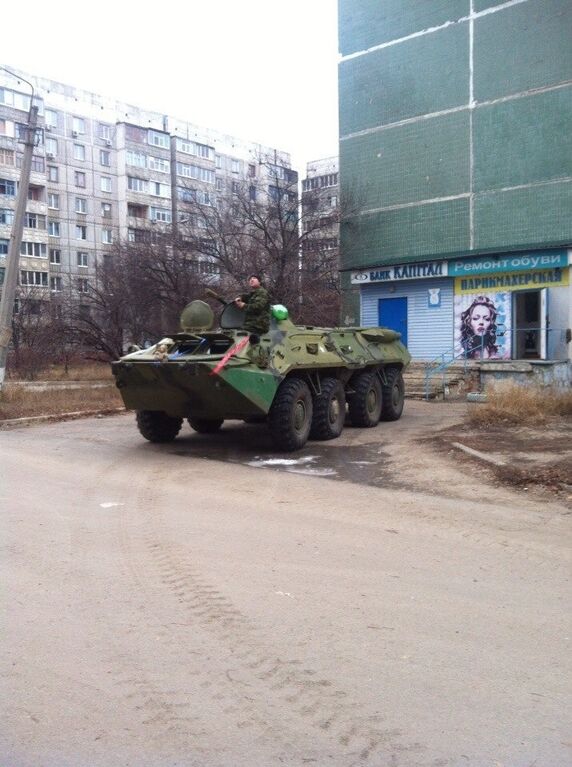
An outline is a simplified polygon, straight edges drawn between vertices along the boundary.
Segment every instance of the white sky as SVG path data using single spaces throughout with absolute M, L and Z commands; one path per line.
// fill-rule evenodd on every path
M 290 152 L 295 167 L 302 172 L 307 161 L 338 154 L 337 75 L 337 0 L 140 0 L 89 0 L 85 3 L 74 0 L 9 0 L 3 9 L 2 55 L 3 64 L 155 111 Z

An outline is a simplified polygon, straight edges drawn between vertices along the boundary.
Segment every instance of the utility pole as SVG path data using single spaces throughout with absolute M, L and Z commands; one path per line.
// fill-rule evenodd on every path
M 36 133 L 38 113 L 38 108 L 33 105 L 33 97 L 30 97 L 30 111 L 28 117 L 28 123 L 25 129 L 24 145 L 25 145 L 22 165 L 18 188 L 17 203 L 7 257 L 0 301 L 0 392 L 3 385 L 5 376 L 7 355 L 12 333 L 12 318 L 19 267 L 19 260 L 27 202 L 31 167 L 33 151 L 36 144 Z

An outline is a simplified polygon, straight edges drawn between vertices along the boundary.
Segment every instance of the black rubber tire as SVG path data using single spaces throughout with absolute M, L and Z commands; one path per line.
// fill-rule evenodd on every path
M 352 379 L 351 386 L 354 392 L 348 396 L 349 415 L 352 426 L 370 428 L 376 426 L 380 419 L 382 407 L 382 394 L 381 383 L 376 372 L 365 370 Z
M 401 416 L 403 411 L 405 395 L 405 390 L 403 376 L 401 371 L 395 368 L 391 368 L 385 372 L 387 383 L 382 385 L 382 409 L 380 421 L 393 421 L 398 420 Z
M 168 416 L 164 411 L 156 411 L 142 410 L 136 412 L 136 419 L 138 428 L 142 436 L 149 441 L 155 443 L 164 443 L 173 441 L 181 429 L 183 418 Z
M 328 377 L 321 380 L 321 394 L 315 395 L 313 401 L 314 409 L 310 434 L 310 439 L 323 440 L 328 440 L 336 438 L 340 435 L 343 429 L 346 415 L 346 401 L 343 383 L 334 377 Z
M 278 389 L 268 415 L 268 421 L 270 432 L 275 446 L 278 450 L 289 452 L 302 448 L 307 441 L 312 423 L 313 409 L 313 403 L 310 389 L 303 379 L 294 377 L 285 379 Z
M 188 422 L 192 429 L 198 433 L 205 434 L 211 434 L 217 432 L 223 424 L 224 419 L 213 419 L 193 418 L 189 418 Z

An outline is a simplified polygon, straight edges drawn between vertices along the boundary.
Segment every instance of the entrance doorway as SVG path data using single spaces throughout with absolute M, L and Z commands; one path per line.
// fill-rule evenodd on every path
M 513 358 L 518 359 L 546 359 L 547 313 L 546 299 L 547 293 L 546 289 L 531 291 L 518 291 L 513 294 Z
M 378 308 L 378 323 L 380 327 L 385 327 L 401 333 L 401 341 L 407 347 L 407 297 L 398 297 L 400 298 L 379 299 Z

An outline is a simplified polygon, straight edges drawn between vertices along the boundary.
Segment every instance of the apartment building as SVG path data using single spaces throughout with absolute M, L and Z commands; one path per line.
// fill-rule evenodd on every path
M 298 182 L 288 152 L 246 141 L 166 115 L 152 112 L 68 85 L 6 67 L 33 84 L 39 113 L 38 145 L 34 153 L 20 263 L 20 292 L 31 287 L 44 296 L 61 291 L 69 280 L 78 294 L 86 292 L 98 263 L 117 241 L 152 242 L 159 232 L 172 232 L 179 222 L 188 223 L 188 210 L 193 202 L 215 206 L 220 197 L 245 186 L 255 191 L 266 188 L 271 195 L 276 176 Z M 0 278 L 3 274 L 2 259 L 6 256 L 15 207 L 23 148 L 19 139 L 30 105 L 29 87 L 0 69 Z M 216 267 L 204 254 L 197 268 L 210 274 Z

